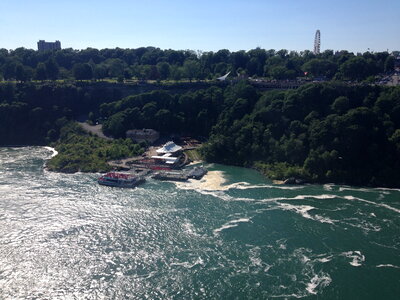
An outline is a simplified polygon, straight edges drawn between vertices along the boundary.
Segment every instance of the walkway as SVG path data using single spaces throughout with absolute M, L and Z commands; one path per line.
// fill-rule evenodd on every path
M 102 131 L 102 124 L 94 125 L 89 125 L 88 123 L 84 122 L 78 122 L 85 131 L 93 134 L 101 138 L 108 140 L 113 140 L 113 138 L 105 136 Z

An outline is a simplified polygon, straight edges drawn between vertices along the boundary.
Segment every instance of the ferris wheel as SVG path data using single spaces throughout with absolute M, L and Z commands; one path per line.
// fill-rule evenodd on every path
M 314 45 L 314 54 L 320 54 L 320 43 L 321 45 L 320 36 L 320 30 L 317 30 L 315 34 Z

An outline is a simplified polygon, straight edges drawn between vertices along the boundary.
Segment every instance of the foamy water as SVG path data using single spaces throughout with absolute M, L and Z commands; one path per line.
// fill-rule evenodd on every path
M 43 170 L 44 161 L 56 154 L 54 149 L 40 147 L 0 148 L 0 299 L 273 299 L 294 299 L 316 297 L 323 299 L 396 299 L 399 293 L 400 258 L 400 192 L 392 189 L 372 189 L 333 185 L 277 186 L 253 170 L 217 165 L 207 165 L 209 172 L 202 180 L 183 183 L 161 182 L 150 179 L 137 189 L 120 189 L 100 186 L 95 182 L 99 174 L 58 174 Z
M 229 190 L 229 186 L 225 184 L 226 180 L 222 171 L 209 171 L 201 180 L 197 180 L 191 179 L 187 182 L 175 182 L 178 188 L 182 189 L 191 190 L 217 191 Z
M 46 147 L 48 146 L 44 147 L 45 149 L 51 151 L 52 153 L 50 157 L 50 158 L 54 157 L 58 154 L 58 150 L 57 152 L 54 148 L 50 147 Z

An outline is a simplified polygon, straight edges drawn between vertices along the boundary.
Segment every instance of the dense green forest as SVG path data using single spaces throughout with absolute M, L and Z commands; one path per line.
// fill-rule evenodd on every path
M 358 86 L 348 86 L 339 82 L 305 85 L 296 90 L 260 92 L 244 82 L 224 88 L 212 87 L 206 90 L 200 90 L 179 95 L 174 95 L 161 91 L 128 97 L 118 101 L 100 105 L 99 116 L 107 119 L 104 124 L 104 132 L 121 138 L 128 129 L 145 127 L 154 128 L 165 133 L 197 134 L 210 138 L 201 150 L 204 157 L 207 161 L 244 166 L 254 166 L 273 178 L 284 178 L 295 176 L 313 182 L 337 182 L 357 184 L 400 186 L 400 177 L 397 172 L 400 167 L 400 87 Z
M 339 82 L 311 83 L 294 90 L 280 90 L 262 91 L 250 86 L 245 80 L 235 84 L 175 92 L 162 89 L 121 98 L 121 93 L 114 89 L 87 83 L 0 84 L 0 144 L 47 144 L 57 141 L 58 150 L 65 156 L 54 159 L 54 164 L 65 171 L 76 170 L 82 162 L 89 166 L 87 171 L 97 164 L 103 171 L 103 160 L 141 153 L 141 147 L 125 140 L 125 130 L 136 128 L 155 128 L 165 135 L 171 133 L 204 137 L 208 141 L 200 151 L 207 161 L 251 167 L 256 167 L 272 178 L 300 177 L 311 182 L 332 182 L 362 185 L 400 186 L 400 176 L 397 171 L 400 167 L 400 87 L 386 87 L 371 85 L 360 85 L 350 86 Z M 80 133 L 69 122 L 85 114 L 92 122 L 102 122 L 104 133 L 118 139 L 114 144 Z
M 131 139 L 109 140 L 105 140 L 98 137 L 89 135 L 82 130 L 81 126 L 74 122 L 68 122 L 61 130 L 59 140 L 54 145 L 59 154 L 50 159 L 47 164 L 48 170 L 70 173 L 79 171 L 86 172 L 105 172 L 111 170 L 111 166 L 107 164 L 107 161 L 128 157 L 140 155 L 144 151 L 139 144 L 134 144 Z
M 300 52 L 281 50 L 267 50 L 259 48 L 232 52 L 225 49 L 214 52 L 206 52 L 186 50 L 163 50 L 153 47 L 143 47 L 135 49 L 100 49 L 88 48 L 84 50 L 65 49 L 54 51 L 39 52 L 31 49 L 19 48 L 14 50 L 0 49 L 0 80 L 14 80 L 22 82 L 33 80 L 100 80 L 108 78 L 113 78 L 121 81 L 125 79 L 152 80 L 204 80 L 215 79 L 231 70 L 232 76 L 241 75 L 255 77 L 262 77 L 279 80 L 286 79 L 293 79 L 306 76 L 312 78 L 316 77 L 340 80 L 360 80 L 371 79 L 378 74 L 392 71 L 395 58 L 400 53 L 394 52 L 392 56 L 387 52 L 377 52 L 353 53 L 346 51 L 337 51 L 327 50 L 317 55 L 308 50 Z
M 235 97 L 230 99 L 230 103 L 221 114 L 217 124 L 213 127 L 209 141 L 203 149 L 203 154 L 208 161 L 251 166 L 255 165 L 268 174 L 280 174 L 276 177 L 298 176 L 313 182 L 335 182 L 362 185 L 400 186 L 400 177 L 397 171 L 400 167 L 400 88 L 383 88 L 374 86 L 350 87 L 338 83 L 306 85 L 298 89 L 284 92 L 274 91 L 255 97 L 250 93 L 239 92 L 247 87 L 236 86 Z
M 107 103 L 101 105 L 98 113 L 99 119 L 104 119 L 103 130 L 105 133 L 114 137 L 124 137 L 127 130 L 134 128 L 153 128 L 165 134 L 172 133 L 177 133 L 200 136 L 207 136 L 216 122 L 224 106 L 224 98 L 223 89 L 215 86 L 205 90 L 190 91 L 182 94 L 172 94 L 165 91 L 155 91 L 148 93 L 126 97 L 119 101 Z
M 31 83 L 17 84 L 8 83 L 4 84 L 0 84 L 0 145 L 16 145 L 20 144 L 43 145 L 56 140 L 58 138 L 60 129 L 67 124 L 69 120 L 77 119 L 82 115 L 87 115 L 90 111 L 95 110 L 99 105 L 108 101 L 116 100 L 121 98 L 121 93 L 117 88 L 79 84 L 65 84 L 53 83 L 35 84 Z

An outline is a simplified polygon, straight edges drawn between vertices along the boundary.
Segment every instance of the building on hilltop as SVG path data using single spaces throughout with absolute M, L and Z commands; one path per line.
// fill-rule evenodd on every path
M 55 42 L 47 42 L 44 40 L 39 40 L 37 44 L 38 46 L 38 51 L 42 51 L 57 50 L 61 50 L 61 45 L 60 41 L 56 40 Z

